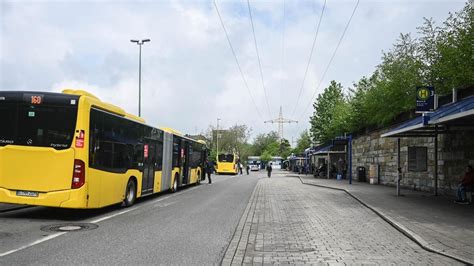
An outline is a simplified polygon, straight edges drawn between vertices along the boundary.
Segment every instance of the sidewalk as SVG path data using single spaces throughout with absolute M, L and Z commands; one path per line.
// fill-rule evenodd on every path
M 435 251 L 440 252 L 467 262 L 474 263 L 474 205 L 459 205 L 454 203 L 452 199 L 442 196 L 436 196 L 423 192 L 408 190 L 401 190 L 402 196 L 397 197 L 395 187 L 391 187 L 379 185 L 372 185 L 365 183 L 354 182 L 351 186 L 347 180 L 321 179 L 308 175 L 300 175 L 300 180 L 304 183 L 318 186 L 344 190 L 381 215 L 396 226 L 407 233 L 418 242 L 422 245 Z
M 222 265 L 261 265 L 280 264 L 367 265 L 456 265 L 463 263 L 423 249 L 376 214 L 345 192 L 302 184 L 299 178 L 279 175 L 271 178 L 261 178 L 255 188 L 222 260 Z

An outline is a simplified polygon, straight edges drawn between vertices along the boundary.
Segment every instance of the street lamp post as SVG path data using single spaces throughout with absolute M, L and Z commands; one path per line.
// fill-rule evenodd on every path
M 138 115 L 140 118 L 141 114 L 141 49 L 142 45 L 146 42 L 150 42 L 150 39 L 144 39 L 140 40 L 131 40 L 132 43 L 137 43 L 138 46 L 139 44 L 139 90 L 138 99 L 139 97 L 138 104 Z

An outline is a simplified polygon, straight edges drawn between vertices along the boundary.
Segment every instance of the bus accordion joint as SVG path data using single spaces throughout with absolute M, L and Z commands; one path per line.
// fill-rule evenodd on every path
M 85 163 L 81 160 L 75 159 L 74 161 L 74 165 L 72 181 L 71 187 L 72 189 L 76 189 L 81 187 L 84 185 L 85 181 Z

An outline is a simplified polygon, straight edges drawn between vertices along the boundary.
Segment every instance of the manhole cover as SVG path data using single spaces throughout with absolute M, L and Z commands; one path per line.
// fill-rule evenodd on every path
M 84 231 L 93 230 L 99 227 L 98 226 L 98 225 L 90 223 L 66 223 L 64 224 L 59 224 L 49 225 L 41 227 L 41 230 L 47 232 L 73 232 Z
M 62 226 L 58 228 L 58 230 L 63 231 L 72 231 L 81 230 L 82 228 L 83 227 L 72 225 L 68 225 L 66 226 Z

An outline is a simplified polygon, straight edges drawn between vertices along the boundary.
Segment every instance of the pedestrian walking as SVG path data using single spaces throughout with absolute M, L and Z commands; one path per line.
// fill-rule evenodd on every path
M 246 172 L 248 176 L 249 174 L 250 166 L 247 164 L 246 167 Z
M 268 178 L 272 177 L 271 176 L 272 168 L 272 163 L 268 163 L 266 167 Z
M 242 163 L 239 163 L 239 172 L 241 176 L 243 173 L 243 167 Z
M 474 188 L 474 171 L 472 166 L 468 165 L 466 168 L 466 172 L 462 178 L 461 182 L 458 187 L 457 194 L 457 200 L 454 202 L 461 204 L 469 204 L 466 200 L 466 191 L 472 191 Z
M 210 184 L 212 183 L 211 176 L 214 171 L 214 164 L 206 159 L 205 162 L 205 168 L 208 178 L 208 183 Z

